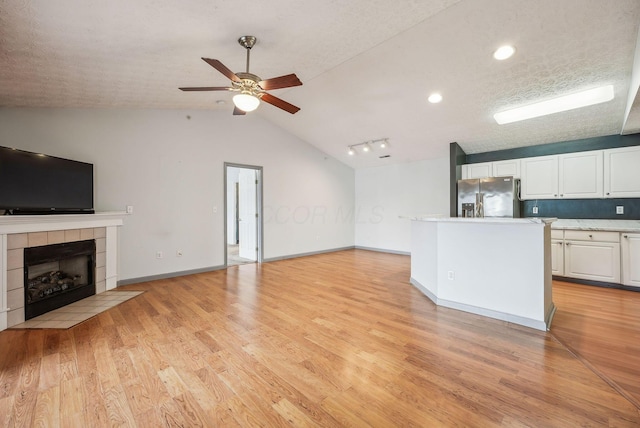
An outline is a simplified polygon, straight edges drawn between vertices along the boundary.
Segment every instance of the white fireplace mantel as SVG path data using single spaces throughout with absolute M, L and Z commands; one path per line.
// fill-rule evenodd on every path
M 123 212 L 105 212 L 93 214 L 49 215 L 7 216 L 0 216 L 0 332 L 11 326 L 8 321 L 8 314 L 11 309 L 8 305 L 7 272 L 8 265 L 7 260 L 8 253 L 7 236 L 14 234 L 34 234 L 40 232 L 51 232 L 100 228 L 105 228 L 106 263 L 105 268 L 106 290 L 112 289 L 117 286 L 118 273 L 117 262 L 118 238 L 118 227 L 123 226 L 123 219 L 127 214 Z

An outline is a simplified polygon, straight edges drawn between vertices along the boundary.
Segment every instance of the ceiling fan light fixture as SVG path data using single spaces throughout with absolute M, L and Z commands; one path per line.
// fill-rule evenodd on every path
M 428 101 L 431 103 L 435 103 L 433 104 L 439 103 L 441 102 L 443 98 L 441 94 L 439 93 L 433 93 L 428 97 Z
M 514 47 L 510 45 L 505 45 L 500 47 L 495 51 L 493 55 L 494 59 L 499 60 L 505 60 L 511 57 L 515 52 L 515 47 Z
M 233 97 L 233 102 L 236 107 L 241 110 L 247 112 L 253 111 L 259 107 L 260 103 L 259 98 L 247 92 L 241 92 Z
M 544 101 L 508 110 L 494 114 L 494 118 L 499 125 L 530 119 L 542 116 L 607 102 L 614 98 L 614 90 L 613 85 L 607 85 L 575 93 L 558 97 Z

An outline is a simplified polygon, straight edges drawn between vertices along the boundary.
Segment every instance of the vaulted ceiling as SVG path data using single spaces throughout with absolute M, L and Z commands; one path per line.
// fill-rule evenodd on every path
M 467 153 L 472 153 L 614 134 L 640 132 L 640 67 L 639 50 L 640 0 L 353 0 L 279 0 L 242 2 L 226 0 L 49 0 L 0 0 L 0 107 L 144 108 L 209 109 L 229 113 L 229 120 L 252 120 L 246 116 L 232 116 L 231 92 L 180 92 L 179 86 L 226 86 L 230 81 L 199 58 L 216 58 L 237 73 L 245 69 L 245 50 L 236 42 L 241 35 L 254 35 L 259 39 L 251 54 L 251 71 L 264 79 L 296 72 L 304 86 L 272 91 L 275 95 L 302 108 L 295 116 L 264 103 L 252 114 L 261 116 L 354 168 L 447 156 L 449 143 L 456 140 Z M 615 98 L 607 103 L 507 125 L 497 125 L 492 115 L 498 111 L 605 84 L 614 84 Z M 346 146 L 388 137 L 390 147 L 349 157 Z M 495 61 L 491 53 L 504 43 L 516 46 L 516 54 L 509 60 Z M 426 97 L 436 91 L 445 97 L 440 104 L 429 104 Z

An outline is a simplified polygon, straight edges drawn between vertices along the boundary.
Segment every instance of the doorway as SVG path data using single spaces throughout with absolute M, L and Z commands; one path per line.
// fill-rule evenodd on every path
M 225 196 L 225 241 L 226 245 L 225 260 L 225 266 L 231 266 L 250 263 L 262 262 L 262 167 L 229 163 L 225 163 L 225 178 L 224 182 Z

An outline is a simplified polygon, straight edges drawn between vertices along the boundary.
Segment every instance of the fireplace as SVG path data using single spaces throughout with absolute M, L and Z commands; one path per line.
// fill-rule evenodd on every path
M 96 240 L 79 241 L 24 248 L 24 296 L 25 320 L 29 319 L 95 294 L 96 290 L 95 274 L 96 266 Z

